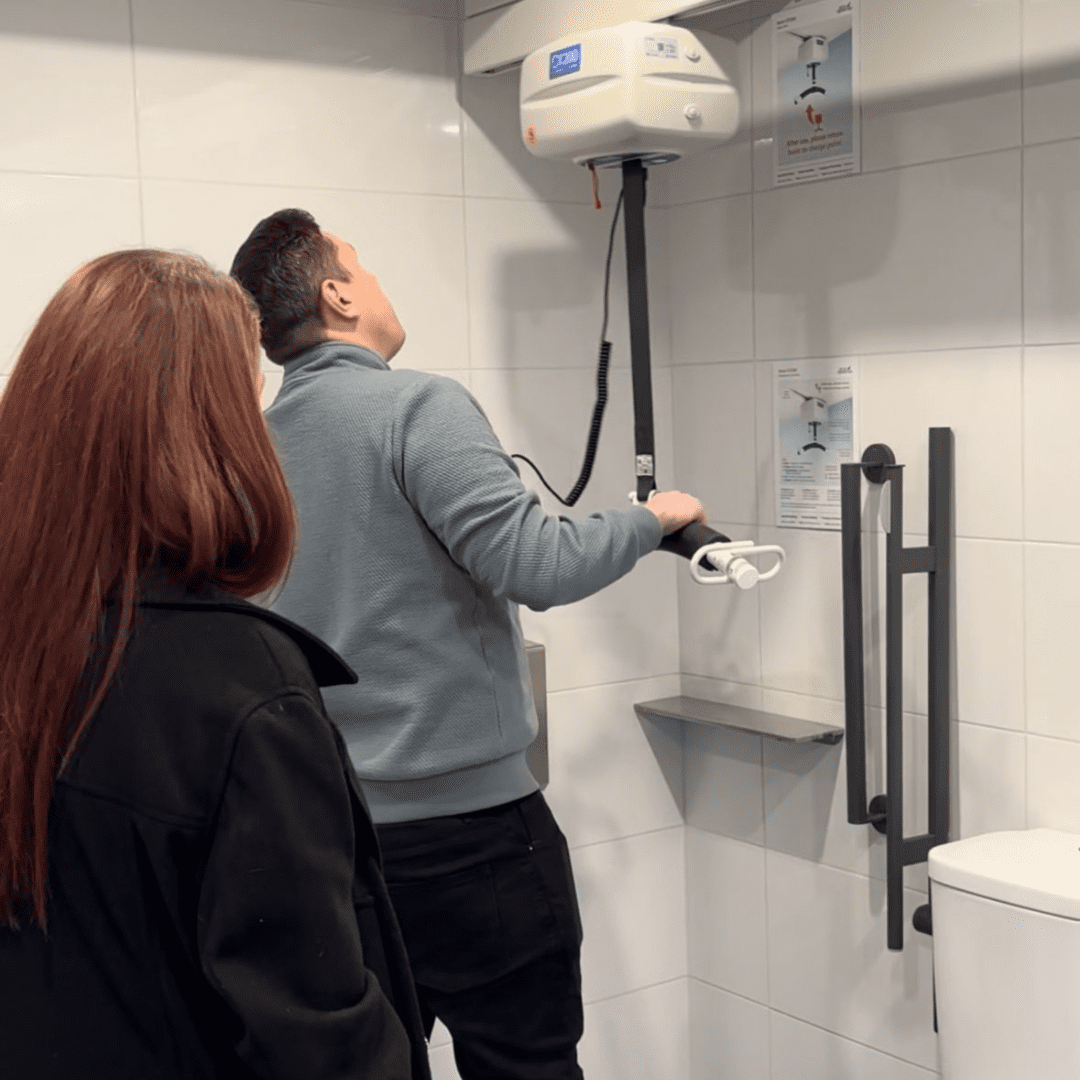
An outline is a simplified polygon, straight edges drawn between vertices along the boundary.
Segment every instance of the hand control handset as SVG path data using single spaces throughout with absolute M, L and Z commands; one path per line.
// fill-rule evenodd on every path
M 701 523 L 694 522 L 664 537 L 659 548 L 690 559 L 691 576 L 700 584 L 734 584 L 746 591 L 761 581 L 770 579 L 778 573 L 785 557 L 783 549 L 775 545 L 756 545 L 751 541 L 734 542 L 722 534 Z M 763 574 L 743 557 L 748 554 L 774 553 L 777 557 L 775 565 Z

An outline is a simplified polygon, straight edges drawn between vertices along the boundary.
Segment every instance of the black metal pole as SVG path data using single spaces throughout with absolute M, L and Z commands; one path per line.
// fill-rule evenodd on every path
M 845 743 L 849 824 L 867 824 L 864 681 L 861 517 L 861 488 L 862 464 L 841 464 L 842 573 L 845 693 Z
M 949 804 L 951 630 L 950 619 L 952 569 L 952 508 L 953 434 L 950 428 L 933 428 L 930 432 L 929 470 L 929 526 L 928 543 L 934 553 L 934 570 L 928 575 L 929 625 L 928 686 L 928 757 L 929 803 L 928 828 L 932 845 L 948 842 L 950 809 Z
M 623 161 L 624 202 L 627 275 L 627 292 L 629 312 L 635 422 L 635 468 L 638 500 L 644 503 L 655 486 L 655 461 L 647 275 L 646 241 L 644 215 L 647 170 L 640 159 Z
M 903 465 L 891 465 L 884 468 L 890 484 L 890 531 L 887 539 L 886 578 L 886 677 L 887 819 L 887 918 L 888 948 L 894 951 L 903 949 L 903 871 L 904 863 L 902 763 L 903 741 L 902 677 L 903 671 Z

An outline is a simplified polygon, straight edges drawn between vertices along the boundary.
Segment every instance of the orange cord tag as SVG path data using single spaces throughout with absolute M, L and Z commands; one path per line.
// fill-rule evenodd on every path
M 597 210 L 602 209 L 602 204 L 600 198 L 598 176 L 594 164 L 589 161 L 588 166 L 592 176 L 594 199 L 594 205 Z

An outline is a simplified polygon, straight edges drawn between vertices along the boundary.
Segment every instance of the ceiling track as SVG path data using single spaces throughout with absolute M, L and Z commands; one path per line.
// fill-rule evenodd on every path
M 515 68 L 532 52 L 550 42 L 575 32 L 584 32 L 629 21 L 678 22 L 700 16 L 726 14 L 730 24 L 770 15 L 784 6 L 784 0 L 615 0 L 519 0 L 467 18 L 464 23 L 464 73 L 471 75 L 496 75 Z

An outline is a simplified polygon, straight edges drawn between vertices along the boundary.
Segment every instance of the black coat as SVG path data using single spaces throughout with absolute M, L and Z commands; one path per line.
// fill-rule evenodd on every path
M 357 676 L 328 646 L 292 622 L 210 585 L 186 593 L 156 569 L 144 578 L 134 638 L 112 688 L 56 784 L 50 818 L 50 899 L 47 937 L 24 920 L 18 933 L 0 927 L 0 1076 L 32 1080 L 133 1080 L 257 1077 L 304 1080 L 430 1080 L 426 1044 L 406 952 L 385 885 L 377 836 L 341 736 L 326 714 L 318 687 L 358 682 Z M 114 634 L 118 606 L 109 602 L 105 613 Z M 92 669 L 96 678 L 103 666 L 100 652 Z

